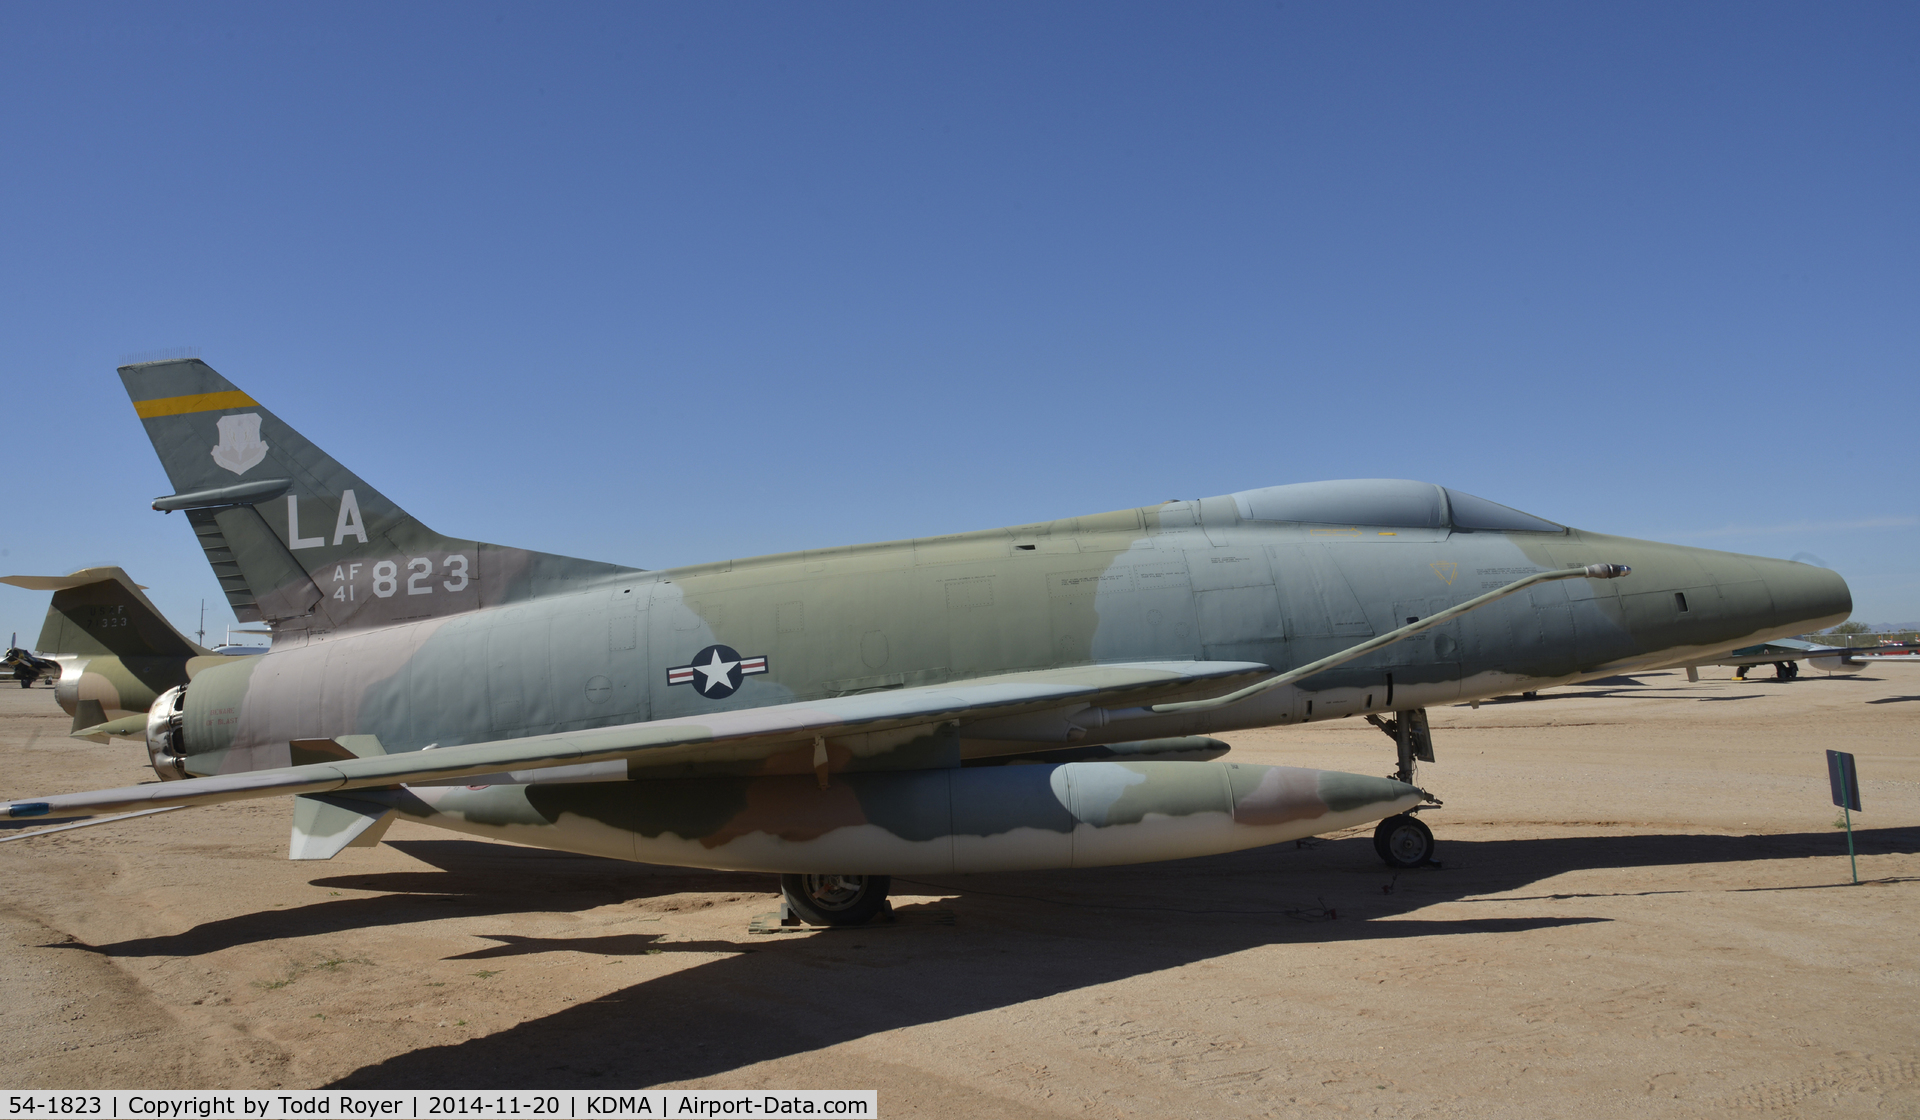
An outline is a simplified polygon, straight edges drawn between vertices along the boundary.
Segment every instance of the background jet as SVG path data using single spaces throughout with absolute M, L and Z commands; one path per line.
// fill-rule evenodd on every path
M 653 572 L 447 537 L 429 529 L 199 360 L 123 366 L 120 376 L 174 487 L 153 508 L 183 511 L 240 618 L 272 625 L 271 652 L 210 666 L 154 702 L 146 743 L 161 784 L 12 801 L 9 816 L 132 812 L 294 794 L 293 858 L 322 858 L 376 837 L 396 815 L 479 836 L 627 859 L 781 873 L 789 907 L 810 922 L 855 922 L 877 912 L 892 874 L 1109 865 L 1225 852 L 1379 820 L 1375 848 L 1396 867 L 1430 859 L 1432 835 L 1410 812 L 1430 798 L 1413 784 L 1415 761 L 1433 758 L 1425 707 L 1718 658 L 1735 649 L 1841 622 L 1852 610 L 1845 581 L 1821 567 L 1583 532 L 1432 483 L 1375 479 L 1296 484 L 950 536 L 733 560 Z M 1230 763 L 1196 736 L 1377 713 L 1396 744 L 1394 778 Z M 1118 757 L 1045 763 L 1036 755 L 1113 744 Z
M 158 695 L 184 684 L 203 667 L 225 660 L 177 631 L 143 594 L 143 589 L 117 566 L 83 569 L 64 576 L 5 576 L 0 582 L 54 593 L 37 645 L 50 658 L 51 674 L 56 677 L 55 700 L 73 719 L 72 736 L 106 744 L 111 736 L 143 738 L 148 710 Z
M 1735 679 L 1745 679 L 1751 667 L 1768 664 L 1774 665 L 1776 679 L 1789 680 L 1799 676 L 1799 662 L 1806 659 L 1814 668 L 1833 674 L 1852 674 L 1866 668 L 1869 662 L 1882 660 L 1901 661 L 1903 657 L 1920 651 L 1920 642 L 1887 643 L 1871 646 L 1830 646 L 1798 639 L 1784 638 L 1738 649 L 1712 664 L 1736 666 Z
M 59 678 L 60 670 L 58 663 L 38 656 L 32 651 L 18 646 L 18 634 L 14 634 L 4 657 L 0 659 L 0 669 L 10 673 L 22 688 L 30 688 L 37 680 L 46 679 L 51 683 Z

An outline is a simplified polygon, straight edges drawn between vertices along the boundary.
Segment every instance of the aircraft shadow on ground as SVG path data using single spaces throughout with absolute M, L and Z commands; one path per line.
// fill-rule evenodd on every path
M 1481 701 L 1481 708 L 1520 704 L 1535 704 L 1578 699 L 1646 699 L 1650 698 L 1699 701 L 1753 699 L 1765 695 L 1760 693 L 1725 696 L 1706 693 L 1688 683 L 1648 684 L 1627 676 L 1618 676 L 1587 682 L 1581 685 L 1546 690 L 1533 697 L 1518 695 L 1502 696 Z M 1740 681 L 1745 684 L 1756 682 Z
M 338 875 L 311 880 L 312 886 L 339 890 L 389 892 L 371 897 L 345 897 L 303 906 L 255 911 L 204 923 L 184 932 L 94 946 L 66 945 L 115 957 L 193 956 L 258 942 L 428 921 L 442 917 L 585 910 L 660 895 L 704 891 L 770 896 L 778 891 L 777 877 L 629 864 L 595 857 L 463 840 L 395 841 L 391 845 L 439 870 Z
M 1838 832 L 1763 836 L 1594 836 L 1443 843 L 1447 867 L 1394 874 L 1377 863 L 1365 836 L 1133 868 L 953 877 L 895 882 L 901 920 L 890 925 L 789 937 L 660 944 L 659 948 L 731 953 L 475 1039 L 400 1054 L 345 1075 L 336 1087 L 635 1087 L 702 1078 L 884 1032 L 993 1010 L 1268 945 L 1382 940 L 1450 934 L 1511 934 L 1609 919 L 1575 915 L 1441 919 L 1403 916 L 1424 906 L 1512 892 L 1562 873 L 1587 869 L 1800 859 L 1844 853 Z M 451 958 L 463 960 L 555 950 L 625 955 L 655 947 L 644 935 L 539 940 L 501 931 L 482 935 L 492 946 Z M 1920 853 L 1920 831 L 1877 829 L 1854 833 L 1861 853 Z M 722 889 L 748 891 L 765 884 L 765 876 L 712 876 Z M 280 935 L 303 933 L 299 913 L 286 913 Z M 1581 898 L 1567 894 L 1508 898 L 1507 903 Z M 928 887 L 957 898 L 913 902 Z M 537 904 L 498 905 L 496 913 L 550 908 Z M 956 924 L 937 924 L 930 915 L 951 910 Z M 178 941 L 169 952 L 188 953 L 189 941 Z

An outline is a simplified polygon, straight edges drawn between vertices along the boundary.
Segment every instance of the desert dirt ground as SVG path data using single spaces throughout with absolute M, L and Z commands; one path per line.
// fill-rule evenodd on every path
M 1366 831 L 1228 856 L 1128 868 L 895 882 L 896 922 L 863 930 L 754 936 L 750 920 L 775 908 L 773 877 L 643 866 L 481 843 L 402 822 L 383 845 L 312 864 L 284 860 L 291 808 L 278 800 L 193 810 L 0 846 L 0 1082 L 12 1087 L 875 1088 L 887 1117 L 1690 1116 L 1752 1111 L 1815 1116 L 1920 1116 L 1920 664 L 1785 682 L 1653 674 L 1432 713 L 1439 759 L 1420 776 L 1447 804 L 1432 814 L 1442 867 L 1393 874 L 1376 859 Z M 0 750 L 10 797 L 152 780 L 139 745 L 70 742 L 49 690 L 0 689 Z M 1386 773 L 1392 744 L 1358 719 L 1230 737 L 1236 759 Z M 1857 754 L 1866 812 L 1856 818 L 1861 885 L 1853 887 L 1825 776 L 1824 747 Z

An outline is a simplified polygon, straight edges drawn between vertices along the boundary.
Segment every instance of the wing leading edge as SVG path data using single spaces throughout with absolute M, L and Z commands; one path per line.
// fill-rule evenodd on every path
M 896 690 L 718 713 L 704 720 L 675 719 L 310 764 L 12 801 L 4 806 L 8 818 L 93 816 L 166 807 L 187 807 L 274 796 L 324 793 L 617 760 L 695 761 L 752 757 L 771 745 L 1014 714 L 1067 704 L 1143 703 L 1273 671 L 1267 665 L 1248 662 L 1159 662 L 1085 666 L 1000 675 L 946 685 Z

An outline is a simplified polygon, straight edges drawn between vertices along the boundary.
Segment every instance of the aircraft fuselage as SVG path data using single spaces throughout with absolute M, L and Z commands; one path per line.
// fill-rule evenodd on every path
M 1003 529 L 608 576 L 566 593 L 361 631 L 285 631 L 267 655 L 208 667 L 187 688 L 184 713 L 186 771 L 197 775 L 287 764 L 289 741 L 374 734 L 388 753 L 942 683 L 1021 670 L 1121 661 L 1248 661 L 1285 671 L 1539 570 L 1597 563 L 1627 563 L 1634 572 L 1623 580 L 1546 583 L 1365 658 L 1230 708 L 1085 728 L 1069 712 L 962 726 L 961 754 L 971 758 L 1057 745 L 1146 739 L 1287 724 L 1490 697 L 1627 671 L 1705 662 L 1715 653 L 1836 623 L 1851 609 L 1846 586 L 1833 572 L 1796 563 L 1581 532 L 1504 532 L 1265 521 L 1243 516 L 1233 498 L 1216 498 Z M 357 564 L 352 586 L 321 589 L 364 599 L 400 589 L 392 573 L 449 566 L 397 554 L 390 565 Z M 465 578 L 484 587 L 484 550 L 462 560 Z

